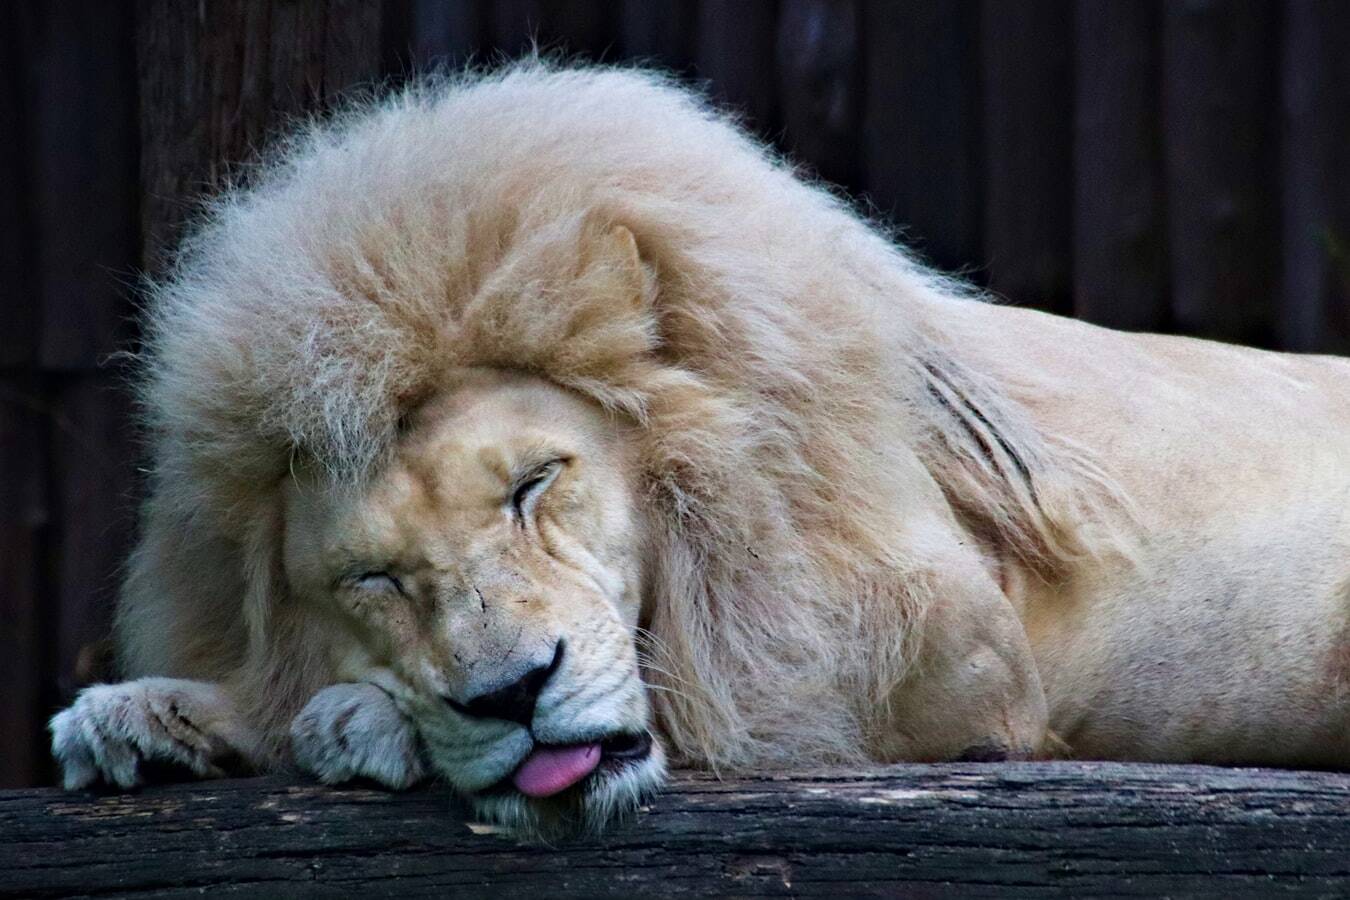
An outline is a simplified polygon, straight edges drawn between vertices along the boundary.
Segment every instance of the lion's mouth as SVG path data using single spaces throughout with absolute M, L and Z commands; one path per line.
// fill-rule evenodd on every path
M 644 732 L 615 734 L 598 741 L 567 744 L 537 744 L 511 775 L 484 793 L 513 788 L 528 797 L 540 799 L 557 795 L 583 781 L 598 771 L 614 772 L 639 763 L 651 755 L 652 737 Z

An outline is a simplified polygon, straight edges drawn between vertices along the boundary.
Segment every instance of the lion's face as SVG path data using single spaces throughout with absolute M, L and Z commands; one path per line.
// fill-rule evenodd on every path
M 537 378 L 476 370 L 413 414 L 388 464 L 360 490 L 335 491 L 300 470 L 287 490 L 285 563 L 288 579 L 299 598 L 334 623 L 335 666 L 343 680 L 371 680 L 385 687 L 419 728 L 432 767 L 488 815 L 523 828 L 547 831 L 600 824 L 633 805 L 663 777 L 663 755 L 652 734 L 635 645 L 641 582 L 642 535 L 624 429 L 593 404 Z

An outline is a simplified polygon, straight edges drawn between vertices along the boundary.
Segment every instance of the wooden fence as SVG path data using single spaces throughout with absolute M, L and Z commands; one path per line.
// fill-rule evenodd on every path
M 78 685 L 99 675 L 118 565 L 133 533 L 136 457 L 118 350 L 134 345 L 133 296 L 137 273 L 157 270 L 197 195 L 299 113 L 322 108 L 348 89 L 396 82 L 415 70 L 518 54 L 531 43 L 605 61 L 644 59 L 703 82 L 720 101 L 743 112 L 752 127 L 904 229 L 905 237 L 938 266 L 959 271 L 1011 300 L 1119 327 L 1177 331 L 1294 350 L 1350 350 L 1350 58 L 1350 1 L 1322 0 L 464 0 L 145 0 L 128 2 L 18 0 L 0 6 L 0 119 L 11 139 L 0 144 L 0 284 L 5 292 L 0 333 L 0 686 L 0 785 L 34 784 L 50 777 L 41 722 Z

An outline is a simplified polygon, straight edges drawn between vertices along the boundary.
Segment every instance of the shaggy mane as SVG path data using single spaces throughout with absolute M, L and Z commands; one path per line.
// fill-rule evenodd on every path
M 257 713 L 281 721 L 322 681 L 278 576 L 279 489 L 297 453 L 317 461 L 335 483 L 354 483 L 379 466 L 404 414 L 457 367 L 518 368 L 545 376 L 640 424 L 647 501 L 656 512 L 643 641 L 660 726 L 684 760 L 731 768 L 804 757 L 858 762 L 872 742 L 875 711 L 909 667 L 929 596 L 926 561 L 900 539 L 896 516 L 918 470 L 971 533 L 1051 579 L 1064 563 L 1109 545 L 1111 484 L 1083 452 L 1040 432 L 1001 387 L 967 365 L 927 312 L 944 304 L 980 302 L 963 287 L 925 270 L 832 194 L 808 183 L 692 93 L 648 72 L 563 68 L 530 62 L 497 73 L 429 81 L 302 131 L 244 187 L 217 198 L 166 279 L 152 288 L 142 397 L 152 442 L 152 492 L 144 527 L 164 540 L 143 542 L 126 587 L 121 629 L 129 671 L 215 671 L 253 694 Z M 612 272 L 586 258 L 586 247 L 617 224 L 634 234 L 648 279 L 637 299 L 618 292 Z M 165 595 L 182 605 L 183 635 L 149 641 L 141 624 Z

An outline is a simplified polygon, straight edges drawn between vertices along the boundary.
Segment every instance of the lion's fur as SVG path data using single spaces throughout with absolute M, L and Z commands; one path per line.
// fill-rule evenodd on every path
M 144 536 L 126 584 L 119 631 L 126 672 L 220 678 L 239 688 L 275 733 L 325 678 L 287 601 L 276 558 L 279 485 L 300 455 L 324 468 L 334 483 L 359 481 L 382 461 L 405 412 L 458 366 L 517 368 L 547 377 L 640 424 L 647 501 L 659 514 L 651 541 L 646 650 L 661 723 L 679 757 L 716 767 L 866 758 L 875 742 L 876 714 L 910 670 L 934 592 L 923 544 L 897 511 L 944 499 L 966 529 L 1051 580 L 1069 563 L 1122 545 L 1120 493 L 1088 454 L 1043 428 L 943 330 L 933 308 L 981 302 L 900 251 L 844 201 L 810 183 L 685 89 L 641 71 L 555 68 L 533 61 L 496 73 L 430 81 L 303 130 L 245 181 L 213 202 L 166 278 L 151 288 L 142 393 L 153 462 Z M 592 237 L 617 223 L 635 234 L 647 277 L 636 303 L 584 257 Z

